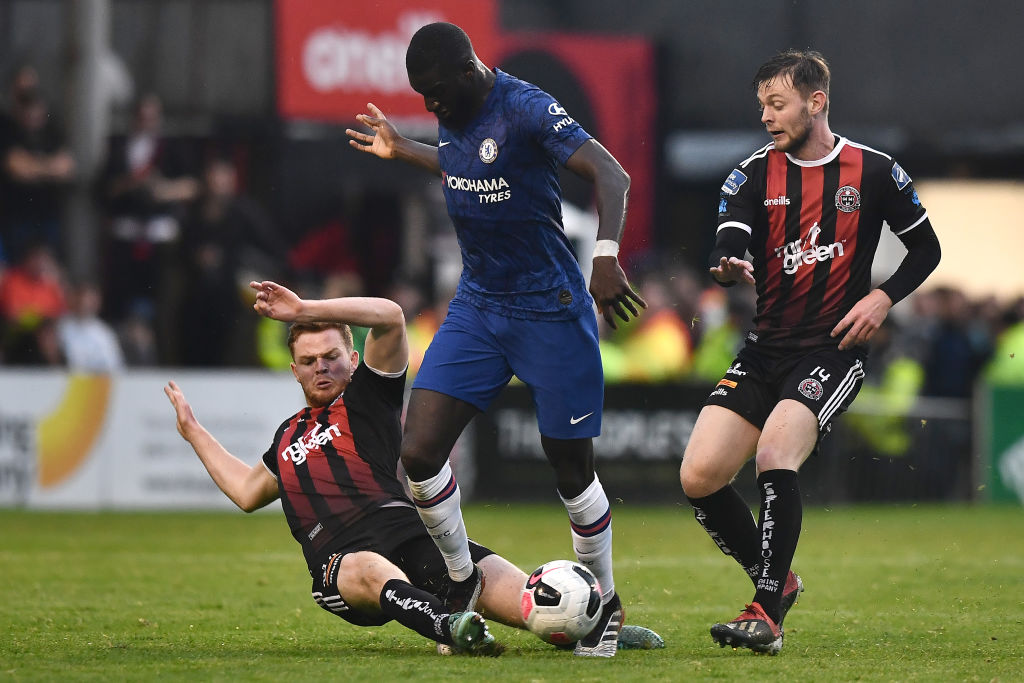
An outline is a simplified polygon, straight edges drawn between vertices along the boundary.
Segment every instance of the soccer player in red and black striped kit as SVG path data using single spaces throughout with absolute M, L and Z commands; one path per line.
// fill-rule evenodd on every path
M 248 513 L 280 498 L 293 536 L 302 548 L 312 580 L 312 597 L 324 609 L 357 626 L 378 626 L 393 620 L 437 642 L 468 653 L 493 655 L 501 652 L 481 615 L 475 611 L 452 612 L 438 596 L 450 587 L 446 563 L 396 476 L 401 444 L 401 416 L 408 362 L 408 345 L 403 310 L 391 300 L 356 296 L 322 301 L 301 299 L 286 287 L 267 281 L 250 283 L 257 293 L 256 312 L 292 324 L 288 341 L 293 360 L 292 371 L 303 390 L 307 406 L 281 424 L 261 462 L 251 467 L 230 453 L 198 422 L 181 389 L 171 381 L 164 390 L 176 411 L 178 432 L 190 443 L 218 487 L 240 508 Z M 477 607 L 486 617 L 517 628 L 525 628 L 520 609 L 521 592 L 528 575 L 491 550 L 470 540 L 470 552 L 484 579 Z M 641 626 L 625 625 L 619 635 L 618 649 L 651 649 L 665 646 L 659 635 Z M 349 324 L 369 328 L 362 361 L 354 348 Z
M 710 628 L 717 643 L 776 655 L 783 645 L 783 621 L 803 588 L 802 579 L 790 570 L 801 527 L 802 510 L 797 471 L 829 429 L 831 420 L 847 409 L 861 387 L 867 344 L 893 305 L 919 287 L 940 261 L 940 245 L 908 175 L 890 156 L 831 133 L 828 120 L 830 70 L 819 52 L 789 50 L 773 57 L 760 67 L 754 80 L 765 128 L 774 140 L 734 168 L 721 189 L 717 238 L 710 260 L 710 273 L 723 287 L 743 282 L 756 286 L 757 300 L 754 329 L 747 334 L 745 344 L 703 407 L 685 451 L 679 481 L 698 521 L 721 549 L 738 562 L 754 583 L 754 597 L 737 618 Z M 872 289 L 871 267 L 884 221 L 909 251 L 892 277 Z M 761 502 L 758 520 L 730 482 L 749 458 L 754 457 Z
M 446 565 L 396 476 L 401 442 L 401 416 L 409 351 L 402 308 L 388 299 L 358 297 L 326 300 L 301 300 L 291 290 L 271 282 L 254 283 L 257 313 L 292 323 L 288 342 L 293 357 L 292 370 L 305 395 L 308 406 L 281 424 L 261 462 L 252 467 L 226 451 L 196 419 L 181 390 L 172 381 L 164 390 L 176 410 L 178 431 L 191 444 L 219 488 L 247 513 L 280 498 L 292 534 L 302 547 L 311 576 L 313 597 L 321 607 L 358 626 L 377 626 L 394 620 L 436 642 L 479 654 L 497 654 L 499 650 L 481 614 L 471 611 L 452 613 L 437 596 L 447 576 Z M 483 546 L 471 544 L 474 558 L 488 578 L 478 605 L 495 619 L 522 628 L 518 602 L 526 574 Z M 362 364 L 347 324 L 369 327 Z

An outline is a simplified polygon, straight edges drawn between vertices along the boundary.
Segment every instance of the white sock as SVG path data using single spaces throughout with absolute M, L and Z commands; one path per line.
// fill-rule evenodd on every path
M 450 577 L 456 581 L 463 581 L 472 574 L 473 566 L 468 544 L 468 537 L 461 512 L 461 494 L 452 472 L 449 461 L 446 462 L 437 475 L 421 482 L 408 481 L 420 517 L 444 558 Z
M 607 497 L 595 473 L 594 480 L 583 493 L 572 499 L 562 498 L 570 520 L 573 545 L 578 561 L 592 571 L 599 581 L 602 591 L 602 597 L 606 602 L 615 591 L 612 562 L 612 531 L 610 507 Z

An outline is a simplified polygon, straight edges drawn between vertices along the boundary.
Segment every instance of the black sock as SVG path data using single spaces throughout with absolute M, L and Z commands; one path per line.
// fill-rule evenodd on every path
M 450 614 L 439 598 L 400 579 L 391 579 L 385 583 L 379 597 L 381 609 L 384 614 L 429 639 L 451 645 L 452 641 L 449 620 Z
M 758 603 L 777 624 L 780 617 L 782 595 L 798 542 L 802 520 L 802 505 L 797 471 L 783 469 L 764 471 L 758 476 L 757 481 L 762 500 L 759 523 L 761 539 L 762 566 L 756 583 L 754 601 Z
M 694 509 L 695 518 L 724 553 L 736 560 L 753 582 L 760 571 L 761 552 L 760 547 L 760 532 L 749 507 L 731 484 L 703 498 L 687 498 Z

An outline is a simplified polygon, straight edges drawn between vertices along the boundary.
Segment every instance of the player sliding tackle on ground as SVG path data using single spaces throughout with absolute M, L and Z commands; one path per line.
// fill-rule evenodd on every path
M 176 410 L 178 432 L 191 444 L 216 485 L 241 509 L 250 513 L 280 497 L 292 534 L 301 546 L 312 578 L 312 597 L 323 608 L 357 626 L 378 626 L 393 620 L 437 642 L 471 654 L 495 655 L 501 652 L 483 616 L 524 629 L 519 600 L 527 574 L 476 542 L 471 545 L 473 559 L 488 578 L 476 611 L 448 609 L 440 598 L 448 584 L 446 565 L 397 478 L 408 349 L 403 312 L 397 304 L 387 299 L 355 297 L 326 300 L 302 300 L 289 289 L 271 282 L 254 283 L 256 312 L 291 324 L 288 341 L 293 360 L 291 368 L 305 395 L 307 406 L 281 424 L 261 461 L 252 467 L 230 453 L 199 423 L 180 388 L 171 381 L 164 390 Z M 622 633 L 623 647 L 658 647 L 661 641 L 652 631 L 636 627 Z M 362 359 L 353 348 L 350 324 L 369 328 Z

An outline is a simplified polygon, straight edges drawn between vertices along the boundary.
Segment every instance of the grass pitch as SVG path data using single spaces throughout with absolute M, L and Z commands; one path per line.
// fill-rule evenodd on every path
M 465 676 L 473 680 L 578 681 L 762 680 L 1015 681 L 1024 679 L 1024 513 L 1019 507 L 855 507 L 805 510 L 805 525 L 795 565 L 808 587 L 787 621 L 785 648 L 777 658 L 716 647 L 707 633 L 712 622 L 732 619 L 752 595 L 750 583 L 731 560 L 721 555 L 683 507 L 646 507 L 617 503 L 614 511 L 617 586 L 627 606 L 627 621 L 652 627 L 666 639 L 666 650 L 621 652 L 613 661 L 580 659 L 551 648 L 530 635 L 494 624 L 492 630 L 509 648 L 499 660 L 435 656 L 432 644 L 394 624 L 370 630 L 353 627 L 318 608 L 310 599 L 308 572 L 280 513 L 48 513 L 0 510 L 0 680 L 311 680 L 329 678 L 357 681 L 428 680 Z M 556 506 L 475 504 L 465 509 L 469 533 L 526 569 L 571 553 L 564 511 Z

